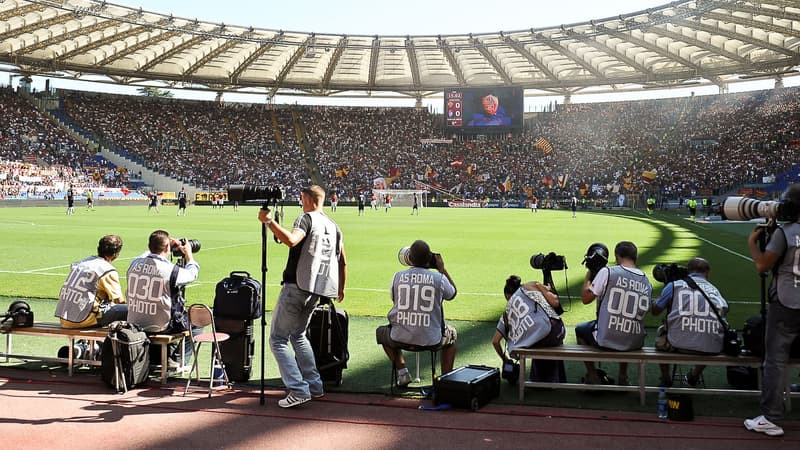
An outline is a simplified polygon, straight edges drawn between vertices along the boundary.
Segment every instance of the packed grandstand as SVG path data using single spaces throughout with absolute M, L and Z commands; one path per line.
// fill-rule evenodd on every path
M 98 145 L 106 146 L 145 166 L 203 190 L 220 190 L 231 184 L 279 185 L 292 192 L 313 179 L 347 199 L 374 188 L 377 182 L 394 189 L 432 189 L 436 198 L 490 199 L 561 198 L 577 194 L 592 199 L 623 193 L 647 193 L 673 199 L 726 194 L 747 185 L 772 184 L 773 180 L 796 180 L 800 148 L 800 98 L 797 87 L 743 93 L 627 102 L 559 105 L 551 111 L 528 114 L 522 132 L 497 135 L 458 136 L 445 134 L 442 115 L 415 108 L 272 106 L 261 104 L 234 104 L 61 91 L 54 94 L 61 100 L 55 110 L 45 111 L 33 107 L 34 96 L 7 88 L 0 93 L 2 116 L 2 196 L 57 197 L 70 183 L 76 187 L 130 187 L 131 181 L 126 169 L 114 166 L 64 130 L 66 124 Z M 43 91 L 39 97 L 54 95 Z

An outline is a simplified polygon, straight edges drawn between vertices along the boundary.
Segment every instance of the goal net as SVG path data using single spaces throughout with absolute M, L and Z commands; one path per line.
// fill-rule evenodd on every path
M 391 197 L 391 203 L 393 207 L 402 206 L 413 207 L 415 195 L 420 208 L 424 207 L 427 203 L 427 199 L 428 191 L 424 190 L 400 189 L 376 189 L 372 191 L 376 194 L 378 201 L 378 206 L 383 206 L 387 195 Z

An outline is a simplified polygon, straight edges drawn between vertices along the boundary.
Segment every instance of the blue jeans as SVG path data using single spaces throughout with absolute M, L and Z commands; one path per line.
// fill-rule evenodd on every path
M 128 304 L 111 304 L 109 305 L 104 305 L 102 317 L 97 319 L 97 326 L 102 327 L 106 326 L 115 321 L 123 321 L 127 320 L 128 310 Z
M 269 340 L 272 351 L 277 363 L 282 380 L 287 389 L 296 396 L 304 398 L 323 393 L 323 384 L 316 366 L 313 350 L 306 336 L 306 330 L 312 313 L 321 296 L 301 290 L 294 284 L 286 283 L 282 288 L 273 315 Z M 293 351 L 288 349 L 290 341 Z
M 766 335 L 765 344 L 765 358 L 763 370 L 760 406 L 762 414 L 769 420 L 776 423 L 783 419 L 785 414 L 785 407 L 783 399 L 788 374 L 786 365 L 790 355 L 791 347 L 794 341 L 800 334 L 800 310 L 796 309 L 786 308 L 777 301 L 773 301 L 769 305 L 765 330 Z

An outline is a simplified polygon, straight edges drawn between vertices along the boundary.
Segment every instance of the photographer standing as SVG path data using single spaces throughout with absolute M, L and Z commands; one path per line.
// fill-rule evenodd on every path
M 303 212 L 295 221 L 290 231 L 273 220 L 270 209 L 262 207 L 257 218 L 268 227 L 280 242 L 291 248 L 283 275 L 282 288 L 273 315 L 269 340 L 284 384 L 289 391 L 286 397 L 278 401 L 278 405 L 283 408 L 293 407 L 307 402 L 312 398 L 324 395 L 322 380 L 316 366 L 313 350 L 306 336 L 306 332 L 312 312 L 320 300 L 328 301 L 335 297 L 339 303 L 345 296 L 346 262 L 342 234 L 337 224 L 323 213 L 325 192 L 321 187 L 314 185 L 301 190 L 300 196 Z M 289 348 L 290 341 L 294 354 Z
M 122 238 L 115 235 L 105 235 L 98 241 L 97 256 L 92 256 L 72 264 L 70 272 L 60 291 L 55 313 L 60 320 L 61 327 L 70 329 L 105 326 L 116 320 L 125 320 L 128 313 L 128 307 L 125 302 L 116 268 L 111 264 L 119 255 L 123 246 Z
M 376 342 L 382 345 L 386 354 L 396 364 L 398 385 L 403 387 L 411 383 L 411 377 L 405 364 L 401 348 L 406 345 L 425 347 L 441 344 L 441 369 L 443 374 L 452 371 L 455 359 L 457 334 L 455 328 L 445 323 L 442 304 L 443 300 L 452 300 L 456 295 L 456 288 L 444 265 L 441 255 L 432 253 L 429 246 L 425 241 L 417 240 L 408 249 L 407 263 L 413 266 L 405 270 L 395 273 L 392 281 L 391 294 L 393 305 L 388 314 L 389 324 L 376 328 Z M 429 271 L 434 267 L 438 272 Z
M 141 326 L 147 333 L 177 333 L 190 330 L 190 326 L 183 296 L 180 288 L 196 280 L 199 274 L 199 264 L 194 260 L 192 246 L 189 241 L 172 239 L 166 231 L 158 230 L 149 235 L 148 250 L 132 261 L 127 272 L 127 295 L 129 304 L 128 321 Z M 180 366 L 189 361 L 194 348 L 190 339 L 184 339 L 185 361 L 177 361 L 179 354 L 173 349 L 172 360 Z M 185 261 L 184 268 L 172 263 L 168 258 L 173 249 L 182 254 Z
M 492 342 L 493 347 L 504 363 L 510 360 L 501 344 L 501 340 L 505 340 L 509 354 L 519 348 L 553 347 L 562 345 L 566 331 L 558 311 L 562 311 L 558 297 L 549 287 L 536 281 L 531 281 L 521 285 L 521 278 L 512 274 L 506 281 L 504 288 L 504 295 L 507 301 L 505 310 L 498 322 Z M 565 377 L 563 361 L 534 361 L 531 370 L 531 379 L 550 382 L 565 382 Z
M 796 262 L 800 255 L 800 184 L 792 184 L 783 194 L 783 208 L 788 210 L 792 220 L 774 231 L 763 249 L 758 245 L 765 227 L 757 227 L 749 236 L 748 243 L 751 255 L 759 272 L 773 271 L 772 283 L 769 289 L 769 308 L 766 319 L 765 334 L 765 348 L 760 405 L 762 415 L 752 419 L 745 420 L 744 424 L 747 429 L 773 436 L 780 436 L 785 433 L 778 423 L 785 417 L 785 406 L 783 401 L 788 361 L 792 344 L 800 334 L 800 278 Z
M 651 307 L 651 313 L 656 316 L 666 309 L 668 312 L 665 320 L 658 330 L 656 344 L 656 350 L 708 354 L 718 354 L 723 350 L 724 326 L 720 321 L 725 320 L 728 310 L 728 304 L 714 285 L 709 282 L 710 264 L 704 258 L 694 257 L 687 263 L 688 276 L 666 283 L 659 298 Z M 686 376 L 685 381 L 690 386 L 696 385 L 705 367 L 697 364 Z M 661 387 L 671 387 L 672 383 L 668 364 L 661 364 Z
M 636 265 L 638 250 L 634 243 L 627 241 L 621 241 L 615 247 L 614 253 L 617 265 L 600 269 L 595 276 L 588 270 L 582 291 L 582 302 L 589 305 L 598 297 L 597 314 L 596 320 L 579 324 L 575 330 L 578 343 L 620 351 L 636 350 L 643 346 L 646 333 L 644 328 L 643 319 L 650 306 L 650 299 L 652 287 L 648 278 Z M 585 381 L 589 384 L 598 384 L 602 381 L 595 368 L 593 362 L 584 362 L 588 372 Z M 618 384 L 628 385 L 627 363 L 619 363 Z

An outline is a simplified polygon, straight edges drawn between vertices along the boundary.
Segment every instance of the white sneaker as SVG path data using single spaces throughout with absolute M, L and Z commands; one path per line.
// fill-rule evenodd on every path
M 397 376 L 397 384 L 399 387 L 403 387 L 407 386 L 411 383 L 412 379 L 410 374 L 407 368 L 398 370 Z
M 747 430 L 763 433 L 769 436 L 782 436 L 784 433 L 783 429 L 779 426 L 773 423 L 762 415 L 752 419 L 747 419 L 743 422 Z
M 287 397 L 278 401 L 278 405 L 282 408 L 289 408 L 303 404 L 310 401 L 312 397 L 301 397 L 297 396 L 293 393 L 290 392 Z

